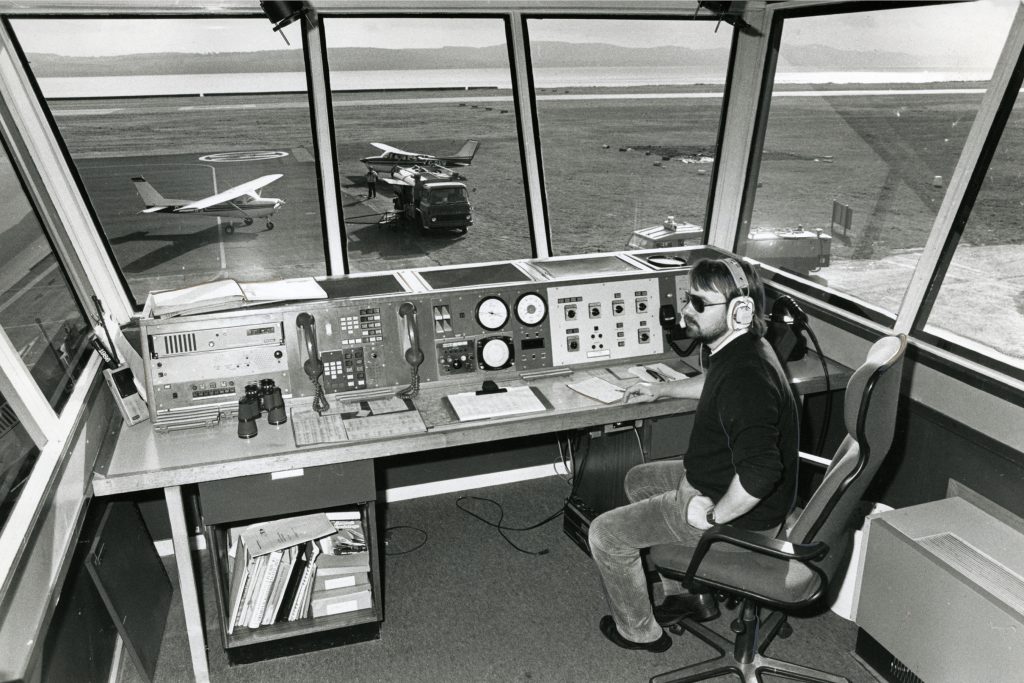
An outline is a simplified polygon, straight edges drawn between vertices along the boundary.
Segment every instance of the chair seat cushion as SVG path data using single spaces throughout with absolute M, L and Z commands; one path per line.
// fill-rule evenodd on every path
M 779 604 L 793 604 L 802 603 L 812 597 L 821 585 L 821 579 L 800 562 L 784 560 L 733 547 L 726 549 L 719 543 L 719 548 L 712 547 L 704 557 L 695 578 L 726 590 L 733 586 L 740 593 L 748 593 L 765 598 Z M 677 580 L 682 579 L 688 567 L 695 548 L 681 544 L 666 544 L 652 547 L 650 555 L 659 572 Z

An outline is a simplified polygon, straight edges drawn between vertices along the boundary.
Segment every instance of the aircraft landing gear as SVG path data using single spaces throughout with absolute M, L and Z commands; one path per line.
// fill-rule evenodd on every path
M 224 226 L 224 230 L 226 234 L 233 234 L 235 230 L 235 227 L 233 223 L 228 223 Z
M 274 224 L 272 221 L 268 220 L 266 223 L 267 230 L 273 230 L 274 228 Z
M 245 217 L 244 220 L 244 226 L 248 226 L 252 225 L 253 221 L 254 220 L 250 217 Z

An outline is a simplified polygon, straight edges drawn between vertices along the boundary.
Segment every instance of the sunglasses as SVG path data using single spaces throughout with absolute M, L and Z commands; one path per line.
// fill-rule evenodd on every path
M 703 313 L 707 307 L 719 306 L 728 304 L 728 302 L 709 303 L 699 296 L 688 293 L 683 294 L 683 308 L 689 303 L 697 313 Z

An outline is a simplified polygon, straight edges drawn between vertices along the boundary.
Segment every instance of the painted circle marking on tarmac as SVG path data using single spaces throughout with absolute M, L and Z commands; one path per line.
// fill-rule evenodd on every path
M 288 156 L 289 152 L 281 151 L 264 150 L 260 151 L 247 151 L 218 153 L 206 155 L 199 157 L 199 161 L 220 163 L 245 162 L 275 159 Z

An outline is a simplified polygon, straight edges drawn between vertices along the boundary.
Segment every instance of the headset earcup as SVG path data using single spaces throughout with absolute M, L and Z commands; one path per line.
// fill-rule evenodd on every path
M 741 296 L 730 301 L 727 316 L 727 323 L 731 332 L 732 331 L 749 328 L 752 324 L 754 313 L 754 303 L 752 298 L 748 296 Z

